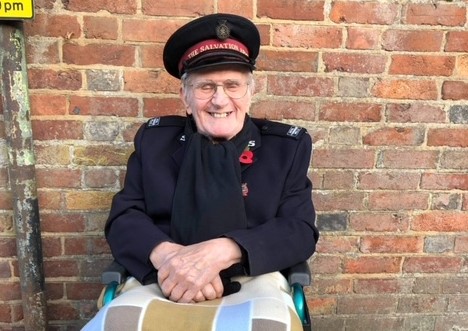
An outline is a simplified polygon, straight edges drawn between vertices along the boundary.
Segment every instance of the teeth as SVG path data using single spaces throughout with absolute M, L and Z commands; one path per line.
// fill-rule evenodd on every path
M 211 115 L 212 116 L 216 118 L 223 118 L 227 117 L 230 113 L 210 113 Z

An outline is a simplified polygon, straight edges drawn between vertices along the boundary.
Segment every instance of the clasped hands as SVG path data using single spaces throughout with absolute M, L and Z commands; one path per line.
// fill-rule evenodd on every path
M 220 272 L 241 261 L 242 253 L 236 242 L 228 238 L 218 238 L 191 245 L 185 246 L 169 242 L 165 242 L 161 243 L 154 248 L 150 255 L 151 262 L 158 271 L 158 283 L 164 295 L 172 301 L 182 303 L 190 303 L 199 302 L 216 299 L 222 297 L 226 285 L 232 285 L 223 282 Z M 240 284 L 232 284 L 235 286 L 240 288 Z M 231 293 L 237 290 L 230 289 Z

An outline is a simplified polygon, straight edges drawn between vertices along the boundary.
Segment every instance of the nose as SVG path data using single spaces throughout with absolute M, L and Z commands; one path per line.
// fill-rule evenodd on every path
M 212 103 L 218 105 L 222 105 L 226 104 L 229 100 L 230 99 L 228 95 L 225 93 L 224 89 L 224 85 L 220 84 L 218 84 L 217 83 L 215 92 L 212 97 Z

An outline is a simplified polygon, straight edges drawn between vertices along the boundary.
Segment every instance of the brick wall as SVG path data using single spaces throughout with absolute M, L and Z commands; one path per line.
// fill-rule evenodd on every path
M 313 285 L 307 289 L 308 302 L 317 330 L 459 330 L 468 328 L 468 45 L 467 1 L 408 0 L 382 1 L 285 1 L 277 0 L 205 1 L 197 0 L 176 2 L 167 0 L 36 0 L 36 19 L 25 23 L 33 132 L 35 144 L 50 330 L 75 330 L 95 313 L 95 300 L 100 291 L 99 274 L 110 257 L 102 231 L 112 195 L 120 188 L 136 128 L 149 117 L 183 112 L 178 96 L 178 83 L 162 69 L 161 53 L 165 41 L 174 29 L 200 14 L 231 12 L 252 18 L 261 31 L 262 49 L 258 64 L 258 94 L 252 109 L 254 116 L 295 123 L 307 127 L 313 136 L 315 147 L 310 175 L 314 184 L 314 198 L 318 213 L 317 223 L 322 234 L 317 253 L 310 261 L 315 275 Z M 0 163 L 0 330 L 22 330 L 22 313 L 11 199 L 8 183 L 4 134 L 2 132 Z

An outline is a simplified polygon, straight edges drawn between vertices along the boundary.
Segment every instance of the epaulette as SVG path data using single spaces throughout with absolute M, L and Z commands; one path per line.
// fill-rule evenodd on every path
M 166 127 L 171 126 L 178 126 L 182 127 L 185 126 L 186 120 L 186 118 L 182 116 L 172 115 L 169 116 L 155 117 L 147 121 L 146 128 Z
M 292 138 L 297 140 L 304 134 L 308 131 L 305 128 L 288 124 L 277 122 L 265 120 L 256 119 L 252 119 L 259 129 L 262 135 L 274 135 L 287 137 Z

